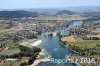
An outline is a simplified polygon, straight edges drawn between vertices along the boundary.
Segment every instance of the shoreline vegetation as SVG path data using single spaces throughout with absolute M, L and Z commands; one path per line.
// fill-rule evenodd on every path
M 32 65 L 29 66 L 35 66 L 42 62 L 46 62 L 50 61 L 51 55 L 50 57 L 50 53 L 49 55 L 48 52 L 46 50 L 42 49 L 37 58 Z
M 49 54 L 43 49 L 39 50 L 41 49 L 35 47 L 40 46 L 38 45 L 42 44 L 42 40 L 40 40 L 33 34 L 30 35 L 30 36 L 24 39 L 19 40 L 16 36 L 14 39 L 8 40 L 0 40 L 0 43 L 4 45 L 4 46 L 8 46 L 9 47 L 5 48 L 5 51 L 4 49 L 1 49 L 4 50 L 4 51 L 1 51 L 3 52 L 1 54 L 5 53 L 4 54 L 4 55 L 1 56 L 5 56 L 4 59 L 6 60 L 2 61 L 2 63 L 0 63 L 1 66 L 2 64 L 5 65 L 18 65 L 22 66 L 25 65 L 29 65 L 33 66 L 37 65 L 42 62 L 46 62 L 50 61 L 50 56 L 51 58 L 50 54 Z M 8 54 L 6 53 L 5 52 L 6 51 L 7 52 L 8 52 L 8 50 L 12 55 L 9 57 L 8 55 L 9 53 Z M 52 34 L 50 34 L 49 33 L 48 38 L 50 38 L 54 35 Z M 13 51 L 13 50 L 14 48 L 15 49 L 15 46 L 17 48 L 16 51 Z M 13 55 L 11 52 L 10 51 L 14 52 L 15 52 Z M 13 48 L 13 49 L 11 50 L 9 51 L 9 49 L 12 48 Z M 11 63 L 9 62 L 7 61 L 11 61 Z M 33 55 L 30 54 L 33 53 Z M 15 53 L 17 52 L 17 54 Z M 35 49 L 32 49 L 33 48 Z M 33 52 L 34 51 L 36 52 Z M 5 55 L 6 54 L 6 57 Z
M 20 44 L 19 44 L 19 47 L 18 47 L 20 51 L 20 52 L 18 52 L 18 55 L 15 53 L 15 55 L 12 54 L 10 57 L 8 56 L 7 59 L 4 60 L 6 62 L 9 63 L 9 62 L 6 61 L 16 61 L 18 64 L 14 63 L 16 65 L 20 64 L 21 66 L 26 65 L 28 64 L 32 66 L 38 65 L 39 63 L 41 63 L 41 62 L 47 62 L 47 61 L 50 61 L 50 58 L 51 57 L 50 54 L 47 53 L 46 50 L 43 49 L 42 50 L 39 49 L 39 52 L 38 52 L 38 49 L 36 47 L 39 46 L 42 43 L 42 40 L 38 40 L 38 39 L 28 39 L 28 40 L 23 40 L 19 42 Z M 33 50 L 36 50 L 35 52 L 36 54 L 33 54 L 34 56 L 32 56 L 32 58 L 34 58 L 35 59 L 33 63 L 32 59 L 31 59 L 31 55 L 30 55 L 31 52 L 30 52 L 32 48 L 34 48 Z M 5 52 L 2 52 L 1 54 L 5 53 Z M 17 57 L 19 57 L 19 59 L 17 59 Z M 30 53 L 28 53 L 28 50 Z M 13 64 L 13 62 L 10 65 Z M 18 55 L 20 55 L 20 57 Z M 28 57 L 28 55 L 30 56 Z M 17 50 L 15 51 L 16 52 Z M 24 57 L 25 54 L 25 57 Z M 6 64 L 3 64 L 6 65 Z M 22 52 L 20 53 L 20 52 Z M 23 53 L 25 53 L 23 54 Z M 14 57 L 12 58 L 12 57 Z M 28 62 L 30 62 L 28 63 Z M 28 45 L 27 44 L 28 44 Z M 36 48 L 36 49 L 35 49 Z M 6 49 L 5 49 L 6 50 Z M 8 49 L 9 50 L 9 49 Z M 37 50 L 36 49 L 37 49 Z M 7 51 L 8 52 L 8 51 Z M 27 52 L 27 53 L 26 53 Z M 38 52 L 38 53 L 37 53 Z M 16 57 L 16 58 L 15 57 Z M 3 62 L 2 63 L 3 63 Z M 1 65 L 1 64 L 0 64 Z M 7 65 L 8 65 L 8 64 Z
M 13 64 L 18 63 L 18 64 L 15 65 L 20 65 L 20 66 L 23 66 L 23 65 L 31 65 L 35 60 L 39 54 L 39 52 L 41 52 L 41 49 L 40 48 L 32 47 L 30 49 L 29 47 L 23 46 L 22 45 L 19 45 L 17 48 L 18 48 L 18 50 L 16 49 L 16 50 L 14 50 L 15 48 L 12 49 L 11 51 L 10 49 L 6 49 L 4 51 L 2 51 L 2 53 L 1 52 L 0 57 L 2 61 L 1 62 L 0 64 L 1 66 L 4 66 L 5 64 L 8 63 L 7 65 L 11 65 L 11 64 L 9 64 L 9 62 L 8 61 L 14 62 Z M 9 51 L 9 53 L 4 53 Z M 12 51 L 13 53 L 11 53 Z M 20 50 L 18 51 L 18 50 Z M 3 54 L 1 55 L 1 54 Z M 8 55 L 8 54 L 10 54 Z M 15 59 L 17 59 L 15 60 Z M 19 51 L 20 51 L 20 52 Z M 17 53 L 16 53 L 17 52 Z M 2 64 L 3 64 L 3 65 Z
M 33 62 L 34 64 L 34 62 L 37 58 L 39 54 L 41 51 L 41 49 L 36 47 L 39 46 L 42 42 L 42 40 L 38 40 L 36 36 L 33 34 L 31 34 L 31 36 L 30 34 L 28 38 L 27 36 L 27 40 L 25 39 L 26 40 L 23 39 L 19 40 L 18 37 L 14 37 L 13 39 L 9 39 L 3 40 L 5 39 L 0 40 L 0 63 L 1 61 L 0 66 L 12 66 L 19 65 L 17 66 L 31 65 Z M 29 38 L 31 39 L 28 39 Z M 22 41 L 24 42 L 21 42 Z
M 50 54 L 46 51 L 47 50 L 41 49 L 41 53 L 40 51 L 36 59 L 33 64 L 29 65 L 31 66 L 35 66 L 42 62 L 46 62 L 50 61 L 50 56 L 51 58 Z M 31 46 L 30 47 L 34 46 L 32 47 L 36 46 L 36 47 L 40 45 L 42 42 L 42 40 L 36 40 L 36 38 L 34 43 L 33 41 L 35 40 L 29 39 L 31 40 L 23 40 L 21 44 L 19 45 L 27 46 L 27 44 Z M 24 43 L 24 41 L 25 41 L 25 42 Z
M 74 52 L 76 53 L 72 55 L 69 55 L 66 57 L 70 59 L 71 57 L 73 61 L 74 59 L 79 57 L 88 58 L 93 58 L 98 59 L 96 61 L 98 62 L 100 58 L 100 57 L 98 53 L 99 52 L 100 44 L 100 40 L 84 40 L 78 37 L 77 38 L 73 36 L 64 36 L 59 38 L 59 43 L 64 46 L 68 48 Z M 76 63 L 78 66 L 81 66 L 86 64 L 78 63 L 80 62 Z M 89 65 L 92 65 L 88 63 L 86 63 Z M 71 39 L 75 38 L 74 39 L 74 40 Z M 98 55 L 99 56 L 98 58 L 97 55 Z
M 65 47 L 62 51 L 61 47 L 57 47 L 57 45 L 55 44 L 60 44 L 75 52 L 75 57 L 80 57 L 78 56 L 85 57 L 92 57 L 96 58 L 97 61 L 100 60 L 100 16 L 99 12 L 92 12 L 84 13 L 86 12 L 75 13 L 68 10 L 63 10 L 59 11 L 54 9 L 54 11 L 50 9 L 51 10 L 44 10 L 46 11 L 40 9 L 38 13 L 37 9 L 36 12 L 20 11 L 21 10 L 15 11 L 1 11 L 0 22 L 0 66 L 19 66 L 32 65 L 33 63 L 33 66 L 38 64 L 42 61 L 44 62 L 49 61 L 50 56 L 51 57 L 49 53 L 44 49 L 38 48 L 39 45 L 43 43 L 42 38 L 43 40 L 42 36 L 40 41 L 37 36 L 38 35 L 40 35 L 45 32 L 49 32 L 49 34 L 43 36 L 46 38 L 50 38 L 50 39 L 56 35 L 57 37 L 58 35 L 57 39 L 58 40 L 52 39 L 56 42 L 57 41 L 57 43 L 55 43 L 54 42 L 55 46 L 51 44 L 50 46 L 51 48 L 48 48 L 49 45 L 47 46 L 42 45 L 43 47 L 43 48 L 45 47 L 53 52 L 53 51 L 52 48 L 56 48 L 60 49 L 59 50 L 57 54 L 60 54 L 61 53 L 61 57 L 67 55 L 67 53 L 72 52 L 68 50 L 66 53 L 65 49 L 66 51 Z M 67 30 L 69 35 L 67 35 L 67 34 L 63 36 L 63 32 L 54 32 L 56 30 L 61 30 L 59 29 L 66 31 L 67 33 Z M 83 24 L 77 24 L 78 20 L 79 21 L 79 23 L 83 22 L 81 23 Z M 51 42 L 47 40 L 46 42 L 49 44 L 48 42 Z M 83 64 L 81 64 L 84 66 L 87 66 Z M 53 54 L 55 54 L 54 58 L 56 55 L 56 53 Z M 93 65 L 88 65 L 88 64 L 86 65 L 91 66 Z M 74 55 L 69 55 L 72 56 Z M 62 33 L 62 35 L 60 34 Z M 59 43 L 58 42 L 59 41 Z

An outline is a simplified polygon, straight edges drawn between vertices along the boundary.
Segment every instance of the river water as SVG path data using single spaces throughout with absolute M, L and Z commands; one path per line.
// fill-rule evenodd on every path
M 67 56 L 71 54 L 74 54 L 74 52 L 69 49 L 64 47 L 59 44 L 58 37 L 56 36 L 51 37 L 53 38 L 44 38 L 44 35 L 46 34 L 53 33 L 51 32 L 46 32 L 44 33 L 43 33 L 37 37 L 39 38 L 39 39 L 43 41 L 41 45 L 40 44 L 39 48 L 44 49 L 53 57 L 51 58 L 60 59 L 65 59 L 66 57 Z M 42 63 L 42 62 L 38 65 L 36 66 L 78 66 L 75 64 L 65 64 L 67 65 L 61 64 L 52 65 L 49 63 L 50 64 L 46 63 Z M 69 31 L 64 29 L 64 28 L 59 29 L 61 30 L 57 30 L 53 32 L 59 32 L 60 31 L 62 35 L 68 35 L 69 33 Z M 82 22 L 78 21 L 74 21 L 70 26 L 74 26 L 73 27 L 77 26 L 81 26 Z

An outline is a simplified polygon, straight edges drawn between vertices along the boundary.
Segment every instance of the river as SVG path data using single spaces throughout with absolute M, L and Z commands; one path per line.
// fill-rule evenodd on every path
M 53 57 L 51 58 L 60 59 L 65 59 L 66 57 L 67 56 L 71 54 L 74 54 L 74 52 L 69 49 L 64 47 L 59 44 L 58 37 L 56 36 L 51 37 L 53 38 L 46 38 L 48 39 L 44 38 L 44 35 L 46 34 L 53 33 L 51 32 L 46 32 L 44 33 L 43 33 L 37 37 L 39 38 L 39 39 L 43 41 L 41 45 L 40 44 L 39 48 L 44 49 Z M 46 65 L 51 66 L 78 66 L 75 64 L 65 64 L 67 65 L 61 64 L 52 65 L 49 63 L 50 64 L 46 63 L 41 63 L 38 65 L 36 66 L 48 66 Z M 59 32 L 60 31 L 62 35 L 68 35 L 69 33 L 69 31 L 68 30 L 64 30 L 64 28 L 59 29 L 61 30 L 57 30 L 53 32 Z M 74 21 L 76 22 L 72 22 L 74 23 L 69 26 L 81 26 L 82 22 L 78 21 Z

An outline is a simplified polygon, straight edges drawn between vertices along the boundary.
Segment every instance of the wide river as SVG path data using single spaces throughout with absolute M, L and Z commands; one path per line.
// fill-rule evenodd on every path
M 67 56 L 71 54 L 74 54 L 74 52 L 69 49 L 64 47 L 59 44 L 58 37 L 56 36 L 51 37 L 53 38 L 46 38 L 48 39 L 44 38 L 44 35 L 46 34 L 53 33 L 51 32 L 46 32 L 44 33 L 43 33 L 37 37 L 39 38 L 39 39 L 43 41 L 41 45 L 40 44 L 39 48 L 44 49 L 53 57 L 51 58 L 60 59 L 65 59 L 66 57 Z M 78 66 L 75 64 L 69 64 L 63 65 L 65 64 L 59 64 L 53 65 L 45 63 L 41 63 L 38 65 L 36 66 L 48 66 L 46 65 L 51 66 Z M 59 29 L 61 30 L 57 30 L 53 32 L 59 32 L 60 31 L 62 35 L 68 35 L 69 33 L 69 31 L 64 29 L 64 28 Z M 70 26 L 75 26 L 73 27 L 77 26 L 81 26 L 82 22 L 78 21 L 74 21 Z

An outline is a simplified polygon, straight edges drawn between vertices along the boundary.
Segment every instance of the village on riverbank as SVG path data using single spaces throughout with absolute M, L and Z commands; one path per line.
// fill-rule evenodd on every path
M 63 10 L 56 13 L 54 12 L 56 14 L 51 15 L 47 13 L 47 15 L 41 14 L 39 12 L 39 15 L 34 17 L 33 16 L 27 17 L 26 16 L 22 17 L 9 17 L 9 18 L 5 16 L 6 17 L 0 17 L 0 66 L 23 66 L 27 65 L 34 66 L 38 66 L 38 64 L 42 62 L 46 62 L 50 61 L 51 56 L 52 57 L 45 49 L 41 49 L 39 46 L 43 44 L 43 39 L 47 39 L 52 40 L 52 39 L 55 35 L 57 38 L 56 38 L 60 45 L 65 47 L 74 52 L 76 53 L 66 57 L 72 58 L 73 61 L 73 57 L 76 58 L 80 57 L 91 58 L 95 58 L 97 62 L 97 64 L 100 60 L 100 23 L 99 16 L 100 15 L 94 14 L 93 16 L 82 13 L 75 13 L 71 12 L 71 14 L 69 14 L 70 10 L 69 13 L 67 10 Z M 53 45 L 49 47 L 46 47 L 47 46 L 43 45 L 44 46 L 52 51 L 57 51 L 58 48 L 55 47 L 55 49 L 51 49 L 50 47 L 53 47 Z M 97 65 L 91 63 L 91 64 L 86 63 L 86 64 L 79 63 L 77 63 L 84 66 L 88 65 Z M 44 33 L 47 32 L 51 32 L 43 35 L 43 38 L 38 38 L 38 36 Z M 59 30 L 63 29 L 64 31 L 68 31 L 68 33 L 63 35 L 63 32 L 59 31 Z M 74 24 L 74 23 L 76 24 L 78 21 L 80 25 L 75 25 Z M 74 25 L 72 26 L 71 26 L 72 24 Z M 96 19 L 95 16 L 96 15 Z M 52 43 L 51 41 L 50 43 Z M 60 39 L 57 39 L 58 38 Z
M 62 45 L 70 49 L 74 52 L 75 52 L 75 54 L 67 56 L 67 58 L 72 59 L 72 61 L 74 61 L 78 59 L 78 60 L 76 63 L 80 66 L 87 66 L 85 65 L 89 66 L 93 65 L 94 66 L 98 66 L 100 63 L 99 64 L 100 60 L 100 35 L 99 31 L 100 27 L 99 27 L 100 25 L 100 23 L 97 19 L 95 23 L 95 20 L 92 20 L 92 17 L 91 19 L 85 20 L 85 22 L 83 21 L 82 25 L 78 27 L 74 27 L 72 28 L 70 27 L 69 29 L 70 33 L 69 35 L 61 36 L 60 35 L 62 34 L 57 35 L 59 36 L 59 41 L 61 44 Z M 84 62 L 82 63 L 80 59 L 84 58 L 83 59 L 84 59 L 85 57 L 85 61 L 83 60 L 82 61 Z M 93 57 L 95 62 L 92 62 L 90 61 Z M 91 58 L 90 60 L 87 58 Z

